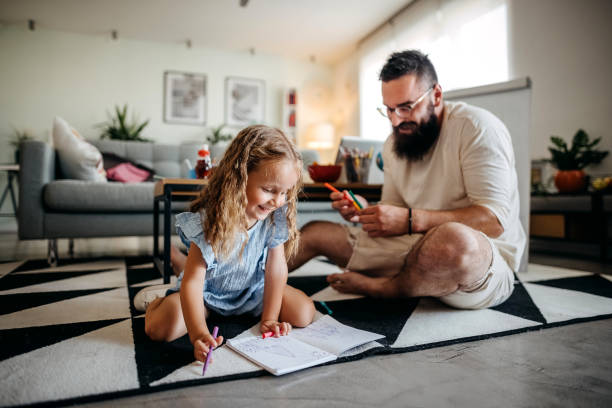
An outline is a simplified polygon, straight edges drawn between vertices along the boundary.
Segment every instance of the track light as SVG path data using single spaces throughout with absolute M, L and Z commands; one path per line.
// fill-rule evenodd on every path
M 111 36 L 113 40 L 117 40 L 118 38 L 118 31 L 116 30 L 112 30 L 111 32 Z
M 186 42 L 186 47 L 189 49 L 193 48 L 192 47 L 192 41 L 189 39 L 187 39 Z
M 28 26 L 29 30 L 34 31 L 35 31 L 35 21 L 33 19 L 29 19 L 31 20 L 28 20 Z
M 249 0 L 240 0 L 240 2 L 239 3 L 241 7 L 246 7 L 248 3 Z

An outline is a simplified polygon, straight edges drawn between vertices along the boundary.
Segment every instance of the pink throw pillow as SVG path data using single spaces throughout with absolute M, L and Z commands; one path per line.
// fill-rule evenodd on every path
M 108 180 L 123 182 L 142 182 L 148 179 L 151 175 L 151 173 L 145 170 L 139 168 L 131 164 L 126 162 L 127 163 L 122 163 L 107 170 L 107 176 Z

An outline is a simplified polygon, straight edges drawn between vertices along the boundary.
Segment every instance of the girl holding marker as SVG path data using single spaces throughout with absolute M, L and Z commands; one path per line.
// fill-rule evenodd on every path
M 194 355 L 197 360 L 205 361 L 209 350 L 222 343 L 224 338 L 211 336 L 206 320 L 210 309 L 222 315 L 249 314 L 261 316 L 260 333 L 272 332 L 274 336 L 287 335 L 293 326 L 302 327 L 312 323 L 315 311 L 313 301 L 301 291 L 287 285 L 287 259 L 296 253 L 299 234 L 296 224 L 297 196 L 301 181 L 302 159 L 295 147 L 280 130 L 260 125 L 246 127 L 234 139 L 198 199 L 191 204 L 190 212 L 178 214 L 176 224 L 179 236 L 189 247 L 186 263 L 176 286 L 170 289 L 165 285 L 144 289 L 135 296 L 134 305 L 138 310 L 145 310 L 145 332 L 152 340 L 171 341 L 188 333 L 194 348 Z

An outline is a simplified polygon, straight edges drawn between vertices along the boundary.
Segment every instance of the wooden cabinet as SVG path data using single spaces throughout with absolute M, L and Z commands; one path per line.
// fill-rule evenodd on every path
M 598 244 L 600 249 L 600 259 L 606 262 L 609 238 L 608 227 L 608 217 L 610 210 L 605 204 L 606 198 L 612 197 L 609 193 L 601 192 L 587 192 L 574 194 L 531 194 L 530 228 L 529 235 L 533 238 L 538 238 Z

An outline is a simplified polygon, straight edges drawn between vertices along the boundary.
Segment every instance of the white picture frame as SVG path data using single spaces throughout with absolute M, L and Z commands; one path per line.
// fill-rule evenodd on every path
M 225 85 L 225 123 L 229 126 L 238 127 L 242 127 L 254 124 L 259 124 L 264 123 L 265 117 L 265 82 L 262 80 L 237 77 L 227 77 Z
M 207 78 L 205 74 L 171 71 L 164 72 L 164 122 L 168 123 L 192 125 L 206 125 L 207 96 Z

